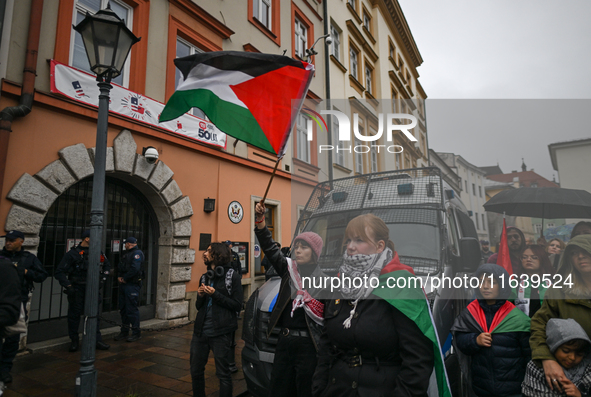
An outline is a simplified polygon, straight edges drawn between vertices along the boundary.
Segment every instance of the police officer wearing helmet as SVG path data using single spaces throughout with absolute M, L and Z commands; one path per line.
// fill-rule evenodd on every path
M 142 268 L 144 261 L 144 254 L 137 246 L 137 239 L 134 237 L 128 237 L 125 241 L 125 246 L 126 252 L 123 256 L 118 270 L 119 292 L 119 305 L 122 323 L 120 333 L 113 339 L 117 341 L 125 339 L 129 342 L 133 342 L 139 340 L 141 336 L 139 312 L 139 299 L 141 287 L 142 273 Z M 131 336 L 128 335 L 131 327 Z
M 68 251 L 59 264 L 55 272 L 54 276 L 64 288 L 68 298 L 68 331 L 71 342 L 69 352 L 76 352 L 79 348 L 79 337 L 78 333 L 80 318 L 84 311 L 86 287 L 87 274 L 89 262 L 88 256 L 89 252 L 90 230 L 85 230 L 81 236 L 82 240 L 79 245 Z M 96 348 L 100 350 L 107 350 L 111 346 L 103 342 L 99 327 L 101 319 L 97 319 L 97 327 Z M 103 275 L 108 275 L 111 269 L 109 261 L 101 251 L 100 263 Z M 101 301 L 101 297 L 99 293 L 99 305 Z
M 16 268 L 19 276 L 20 292 L 20 300 L 26 309 L 26 304 L 29 299 L 29 294 L 34 288 L 34 282 L 41 283 L 48 277 L 48 274 L 39 260 L 35 255 L 21 248 L 22 247 L 25 237 L 21 231 L 15 230 L 11 230 L 5 236 L 5 245 L 0 252 L 0 257 L 6 257 Z M 0 381 L 7 383 L 13 382 L 10 373 L 14 359 L 18 351 L 20 340 L 20 333 L 6 337 L 3 342 L 0 338 Z

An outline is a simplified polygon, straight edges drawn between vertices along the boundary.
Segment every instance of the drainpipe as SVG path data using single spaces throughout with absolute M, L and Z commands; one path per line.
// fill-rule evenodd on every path
M 326 95 L 326 110 L 332 110 L 331 102 L 330 81 L 330 55 L 329 46 L 325 43 L 324 47 L 325 63 L 325 73 Z M 324 0 L 323 4 L 324 24 L 324 35 L 330 34 L 329 18 L 328 11 L 328 0 Z M 333 170 L 333 161 L 332 150 L 328 150 L 328 178 L 332 190 Z M 332 114 L 327 124 L 327 144 L 332 146 L 332 117 L 336 117 Z
M 13 119 L 20 117 L 24 117 L 31 112 L 34 96 L 34 90 L 36 74 L 36 68 L 41 26 L 43 4 L 44 0 L 31 0 L 31 6 L 27 45 L 26 50 L 25 65 L 23 73 L 23 80 L 19 105 L 5 108 L 0 112 L 0 194 L 2 192 L 7 160 L 9 138 Z

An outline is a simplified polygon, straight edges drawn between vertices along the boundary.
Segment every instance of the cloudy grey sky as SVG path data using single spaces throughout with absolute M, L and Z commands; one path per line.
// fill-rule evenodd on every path
M 499 164 L 505 173 L 520 168 L 522 156 L 529 167 L 550 180 L 556 172 L 552 168 L 547 147 L 548 143 L 591 137 L 591 22 L 591 1 L 584 0 L 399 0 L 424 61 L 419 69 L 420 81 L 428 95 L 427 112 L 430 147 L 437 151 L 453 152 L 478 166 Z

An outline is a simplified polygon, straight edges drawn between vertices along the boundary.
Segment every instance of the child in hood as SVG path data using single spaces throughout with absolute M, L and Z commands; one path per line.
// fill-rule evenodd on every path
M 538 367 L 533 360 L 528 363 L 525 379 L 522 386 L 522 392 L 525 396 L 532 397 L 573 396 L 578 397 L 590 395 L 591 383 L 591 341 L 581 326 L 573 319 L 558 319 L 554 318 L 549 320 L 546 327 L 547 345 L 558 363 L 563 368 L 565 377 L 560 379 L 550 379 L 551 388 L 545 376 L 543 368 Z
M 521 384 L 524 378 L 526 366 L 531 356 L 529 344 L 529 317 L 507 300 L 511 293 L 511 289 L 508 284 L 509 276 L 505 269 L 498 265 L 489 263 L 480 266 L 474 274 L 480 281 L 480 287 L 475 291 L 477 298 L 457 317 L 452 329 L 455 344 L 462 353 L 471 357 L 471 378 L 473 391 L 480 397 L 521 396 Z

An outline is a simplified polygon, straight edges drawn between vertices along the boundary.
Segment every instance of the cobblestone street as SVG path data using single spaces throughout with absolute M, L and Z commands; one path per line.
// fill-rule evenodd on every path
M 162 332 L 144 332 L 139 342 L 127 343 L 126 341 L 116 342 L 109 338 L 104 341 L 112 345 L 108 351 L 97 351 L 96 367 L 98 371 L 98 383 L 97 396 L 123 397 L 129 394 L 145 397 L 151 396 L 160 397 L 192 395 L 189 358 L 190 343 L 194 327 L 190 325 L 183 328 Z M 43 353 L 27 354 L 17 357 L 12 372 L 14 380 L 4 393 L 4 397 L 38 396 L 75 396 L 75 376 L 79 369 L 80 352 L 74 353 L 67 352 L 67 348 L 60 349 Z M 247 391 L 241 367 L 241 351 L 244 343 L 240 338 L 240 330 L 236 332 L 237 341 L 236 360 L 239 371 L 233 375 L 235 397 Z M 205 371 L 207 396 L 217 396 L 219 384 L 215 374 L 213 355 L 211 354 Z

